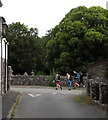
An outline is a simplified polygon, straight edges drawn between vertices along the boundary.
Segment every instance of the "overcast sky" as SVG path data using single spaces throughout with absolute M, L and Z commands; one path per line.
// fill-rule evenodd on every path
M 100 6 L 106 9 L 106 3 L 108 0 L 1 0 L 3 4 L 3 6 L 4 7 L 0 8 L 0 16 L 3 16 L 5 19 L 7 23 L 7 24 L 11 24 L 13 22 L 20 22 L 26 24 L 24 25 L 28 25 L 29 29 L 31 27 L 38 28 L 40 37 L 45 35 L 46 31 L 50 29 L 55 27 L 55 26 L 59 24 L 59 23 L 71 9 L 80 6 L 85 6 L 89 8 L 89 7 L 94 6 Z

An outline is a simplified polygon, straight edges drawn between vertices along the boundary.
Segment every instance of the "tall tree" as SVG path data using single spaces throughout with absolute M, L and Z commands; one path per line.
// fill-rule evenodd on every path
M 93 7 L 87 8 L 83 6 L 79 6 L 79 7 L 73 9 L 68 13 L 66 15 L 56 27 L 50 31 L 50 35 L 51 33 L 55 33 L 54 34 L 48 42 L 47 44 L 47 48 L 49 52 L 47 56 L 51 57 L 50 58 L 50 68 L 54 69 L 53 68 L 53 67 L 58 70 L 63 72 L 64 71 L 70 71 L 73 69 L 82 70 L 85 65 L 89 63 L 96 62 L 96 61 L 108 58 L 108 53 L 107 55 L 108 49 L 108 24 L 108 11 L 100 7 Z M 58 57 L 57 55 L 58 53 Z
M 17 73 L 23 74 L 25 72 L 29 73 L 29 75 L 33 68 L 35 70 L 37 66 L 38 56 L 38 52 L 37 54 L 38 48 L 38 43 L 37 45 L 38 35 L 37 37 L 38 33 L 38 30 L 35 28 L 30 28 L 30 29 L 26 26 L 25 25 L 20 23 L 21 22 L 16 22 L 18 23 L 13 23 L 9 25 L 9 27 L 7 31 L 7 38 L 9 41 L 9 65 L 11 65 L 13 69 L 14 73 L 15 74 L 19 74 Z

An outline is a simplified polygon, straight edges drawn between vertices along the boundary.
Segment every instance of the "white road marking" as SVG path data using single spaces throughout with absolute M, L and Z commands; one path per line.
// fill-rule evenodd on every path
M 40 96 L 42 94 L 38 94 L 35 96 Z
M 51 94 L 54 95 L 58 93 L 56 93 Z
M 31 94 L 27 94 L 30 95 L 28 96 L 35 97 L 35 96 Z
M 34 95 L 32 94 L 28 94 L 29 96 L 34 97 L 40 96 L 41 94 Z

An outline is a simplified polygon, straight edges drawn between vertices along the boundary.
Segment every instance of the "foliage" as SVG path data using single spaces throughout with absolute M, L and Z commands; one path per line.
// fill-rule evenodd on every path
M 43 71 L 40 71 L 36 72 L 36 75 L 44 75 L 44 72 Z
M 92 6 L 94 7 L 87 8 L 84 6 L 80 6 L 78 7 L 70 10 L 60 22 L 58 25 L 57 25 L 52 29 L 47 31 L 47 34 L 41 38 L 38 37 L 38 32 L 37 28 L 29 28 L 23 24 L 19 23 L 14 23 L 10 24 L 7 33 L 7 40 L 8 38 L 10 44 L 9 47 L 9 65 L 11 65 L 15 74 L 19 74 L 17 73 L 23 74 L 27 70 L 28 74 L 33 70 L 35 73 L 39 71 L 41 71 L 46 74 L 48 74 L 53 73 L 53 69 L 60 72 L 65 75 L 66 72 L 70 72 L 74 70 L 81 71 L 86 71 L 86 70 L 85 66 L 90 63 L 93 63 L 108 58 L 108 12 L 105 8 L 98 7 Z
M 38 30 L 35 28 L 30 28 L 30 29 L 26 26 L 25 25 L 18 22 L 17 23 L 13 23 L 9 25 L 9 27 L 7 31 L 7 38 L 9 41 L 9 65 L 11 65 L 14 72 L 14 74 L 18 74 L 18 73 L 22 74 L 26 71 L 29 75 L 31 73 L 32 69 L 36 70 L 34 69 L 40 64 L 38 59 L 39 57 L 39 51 L 38 36 L 37 37 Z
M 50 86 L 55 86 L 56 84 L 55 83 L 55 79 L 56 73 L 53 71 L 54 72 L 50 73 L 49 80 L 48 82 Z
M 108 56 L 108 54 L 106 54 L 108 50 L 107 46 L 108 44 L 108 23 L 107 25 L 108 17 L 108 11 L 100 7 L 95 7 L 87 8 L 83 6 L 79 6 L 79 7 L 72 9 L 54 29 L 51 30 L 49 34 L 51 37 L 47 44 L 47 61 L 50 62 L 50 69 L 54 68 L 62 72 L 68 72 L 72 71 L 72 69 L 80 70 L 82 71 L 88 63 L 92 63 L 97 61 L 100 60 L 106 59 Z

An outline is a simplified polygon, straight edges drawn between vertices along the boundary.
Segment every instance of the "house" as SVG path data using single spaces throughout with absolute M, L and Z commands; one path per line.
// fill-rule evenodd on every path
M 7 92 L 8 90 L 8 40 L 7 42 L 6 37 L 5 34 L 6 36 L 5 31 L 7 27 L 8 27 L 4 18 L 0 16 L 0 87 L 1 95 Z

